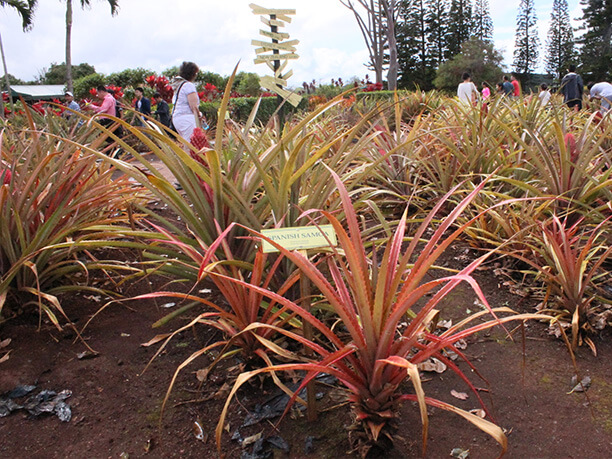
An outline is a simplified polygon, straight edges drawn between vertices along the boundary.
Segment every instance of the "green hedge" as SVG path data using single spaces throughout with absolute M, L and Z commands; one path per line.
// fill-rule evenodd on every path
M 234 98 L 230 99 L 229 108 L 230 115 L 233 120 L 240 122 L 246 121 L 259 98 L 255 97 L 244 97 L 240 98 Z M 256 117 L 256 121 L 263 123 L 267 123 L 270 118 L 276 111 L 278 107 L 278 102 L 276 97 L 264 97 L 261 100 Z M 200 102 L 200 109 L 205 116 L 209 124 L 211 123 L 216 124 L 218 109 L 220 105 L 220 101 L 213 102 Z M 307 108 L 307 99 L 304 97 L 296 109 L 287 102 L 284 106 L 286 116 Z

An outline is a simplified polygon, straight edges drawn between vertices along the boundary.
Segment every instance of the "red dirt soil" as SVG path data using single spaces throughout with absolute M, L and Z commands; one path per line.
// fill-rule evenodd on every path
M 170 301 L 145 300 L 107 307 L 87 328 L 82 337 L 99 354 L 96 358 L 80 359 L 76 356 L 87 349 L 71 332 L 61 333 L 43 319 L 42 329 L 37 332 L 38 315 L 26 314 L 0 325 L 0 340 L 11 338 L 9 359 L 0 365 L 0 395 L 20 384 L 37 384 L 39 389 L 71 390 L 72 419 L 68 422 L 44 415 L 35 418 L 20 410 L 0 419 L 0 458 L 120 458 L 217 457 L 213 433 L 231 380 L 236 374 L 236 360 L 229 360 L 214 372 L 199 392 L 195 372 L 210 362 L 204 359 L 189 366 L 178 379 L 159 429 L 160 407 L 174 370 L 191 352 L 220 337 L 203 327 L 180 334 L 143 374 L 143 370 L 157 348 L 140 346 L 157 334 L 173 330 L 188 319 L 179 318 L 164 329 L 152 329 L 150 325 L 170 311 L 160 306 Z M 612 458 L 612 346 L 609 335 L 595 338 L 599 356 L 595 357 L 585 346 L 576 353 L 581 376 L 591 376 L 593 386 L 585 393 L 569 393 L 574 369 L 565 344 L 548 336 L 542 323 L 530 323 L 526 328 L 525 355 L 520 331 L 514 334 L 515 342 L 511 342 L 500 331 L 473 337 L 465 352 L 490 385 L 471 374 L 465 364 L 459 365 L 478 386 L 490 390 L 480 392 L 496 420 L 508 433 L 509 448 L 505 458 Z M 348 453 L 347 427 L 352 423 L 347 405 L 320 413 L 318 422 L 310 423 L 294 412 L 282 422 L 278 433 L 268 421 L 239 430 L 243 438 L 263 431 L 264 435 L 280 435 L 291 446 L 288 455 L 276 450 L 274 457 L 311 458 L 346 457 Z M 453 449 L 469 450 L 471 458 L 495 458 L 501 450 L 495 441 L 457 416 L 431 409 L 427 457 L 448 458 Z M 229 438 L 255 404 L 268 398 L 274 387 L 257 382 L 241 391 L 231 407 L 229 417 L 230 433 L 224 432 L 223 449 L 226 457 L 237 458 L 246 450 Z M 421 425 L 416 405 L 407 403 L 401 407 L 395 448 L 384 456 L 391 458 L 421 457 Z M 426 373 L 425 393 L 466 409 L 479 408 L 474 396 L 451 370 L 442 374 Z M 489 269 L 476 275 L 492 305 L 516 307 L 522 301 L 507 291 Z M 80 329 L 102 303 L 77 294 L 62 299 L 67 314 Z M 466 287 L 448 298 L 441 318 L 460 317 L 473 308 L 474 297 Z M 342 404 L 342 391 L 320 386 L 325 395 L 318 405 L 323 409 Z M 142 281 L 123 292 L 130 296 L 160 288 L 159 279 L 154 286 Z M 198 421 L 204 429 L 204 440 L 196 439 L 193 422 Z M 452 397 L 451 390 L 469 393 L 466 401 Z M 305 453 L 306 438 L 313 437 L 313 452 Z M 522 308 L 534 307 L 524 302 Z

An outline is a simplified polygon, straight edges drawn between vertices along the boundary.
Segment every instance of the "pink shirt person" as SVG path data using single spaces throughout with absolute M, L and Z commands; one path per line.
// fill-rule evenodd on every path
M 107 114 L 112 116 L 116 116 L 115 106 L 116 102 L 113 96 L 106 90 L 102 91 L 101 88 L 98 88 L 98 94 L 104 98 L 101 105 L 90 104 L 90 108 L 97 113 Z

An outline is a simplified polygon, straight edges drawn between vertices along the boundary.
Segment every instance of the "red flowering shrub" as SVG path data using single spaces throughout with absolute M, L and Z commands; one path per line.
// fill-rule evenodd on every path
M 219 97 L 220 93 L 216 86 L 210 83 L 206 83 L 203 87 L 203 90 L 198 93 L 200 100 L 206 102 L 210 102 Z
M 362 89 L 362 92 L 367 92 L 380 91 L 384 88 L 383 87 L 382 83 L 371 83 L 366 85 L 366 87 Z
M 65 105 L 62 105 L 61 101 L 57 99 L 53 99 L 53 102 L 58 105 L 56 105 L 47 107 L 47 110 L 54 114 L 58 116 L 60 116 L 64 113 L 65 109 Z
M 42 115 L 44 114 L 44 108 L 42 102 L 38 102 L 34 104 L 32 104 L 31 108 L 36 112 Z
M 120 87 L 112 85 L 108 85 L 107 88 L 112 94 L 116 99 L 124 96 L 124 94 L 122 90 L 122 87 Z
M 167 102 L 171 102 L 174 92 L 173 87 L 169 84 L 169 80 L 163 75 L 159 76 L 151 75 L 145 78 L 146 83 L 157 92 L 159 92 L 163 99 Z

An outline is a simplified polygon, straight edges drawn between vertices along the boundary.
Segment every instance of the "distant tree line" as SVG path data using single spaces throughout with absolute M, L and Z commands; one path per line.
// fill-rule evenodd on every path
M 481 81 L 493 81 L 501 76 L 502 55 L 492 46 L 493 27 L 488 0 L 374 0 L 353 2 L 346 0 L 339 0 L 354 12 L 369 48 L 371 56 L 367 66 L 376 72 L 377 81 L 382 73 L 382 65 L 391 65 L 392 48 L 396 47 L 398 87 L 429 89 L 434 87 L 449 88 L 456 84 L 463 71 L 473 71 Z M 576 64 L 586 80 L 601 81 L 612 79 L 612 46 L 612 0 L 582 0 L 582 27 L 575 31 L 571 25 L 567 0 L 553 0 L 550 25 L 544 46 L 540 43 L 534 0 L 521 0 L 516 20 L 515 48 L 513 58 L 513 72 L 525 78 L 533 74 L 541 60 L 547 73 L 558 81 L 565 73 L 569 64 Z M 367 13 L 359 17 L 357 8 L 360 4 Z M 393 30 L 395 40 L 388 40 L 386 36 Z M 390 72 L 386 79 L 393 78 Z M 378 21 L 371 17 L 378 16 Z

